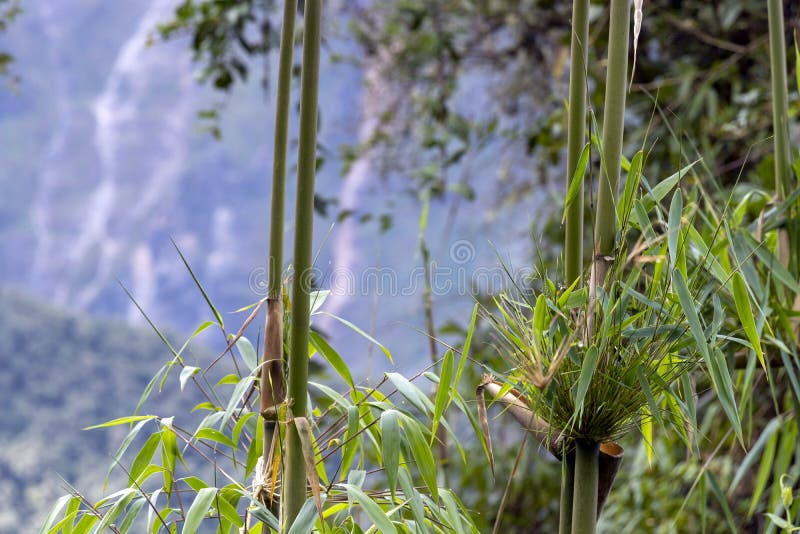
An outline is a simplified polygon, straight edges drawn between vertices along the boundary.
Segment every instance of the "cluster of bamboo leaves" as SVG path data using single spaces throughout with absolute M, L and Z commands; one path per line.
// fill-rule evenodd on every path
M 128 431 L 114 455 L 109 475 L 122 476 L 120 488 L 95 502 L 75 488 L 56 502 L 40 533 L 133 532 L 268 532 L 282 529 L 263 494 L 280 480 L 257 480 L 257 468 L 262 452 L 264 426 L 260 424 L 254 387 L 261 370 L 256 348 L 242 333 L 264 302 L 242 309 L 252 311 L 237 334 L 227 334 L 223 318 L 204 291 L 213 319 L 202 323 L 181 348 L 175 349 L 161 332 L 153 327 L 173 355 L 148 384 L 133 415 L 122 417 L 90 428 L 128 427 Z M 313 489 L 295 521 L 285 529 L 292 533 L 311 532 L 477 532 L 467 511 L 452 489 L 439 486 L 442 466 L 431 450 L 440 425 L 460 452 L 459 462 L 468 461 L 444 412 L 453 404 L 478 429 L 477 420 L 457 389 L 469 352 L 470 334 L 460 356 L 450 349 L 441 360 L 441 375 L 425 371 L 409 379 L 397 373 L 388 373 L 374 386 L 357 385 L 342 356 L 317 332 L 310 331 L 310 354 L 321 359 L 337 374 L 342 391 L 328 383 L 309 381 L 311 417 L 301 442 L 304 456 L 313 467 L 308 476 Z M 165 387 L 176 387 L 202 400 L 188 414 L 166 415 L 137 413 L 153 393 Z M 227 349 L 204 367 L 189 365 L 186 361 L 191 339 L 211 328 L 218 328 L 227 338 Z M 327 292 L 315 292 L 311 315 L 319 314 Z M 431 400 L 420 380 L 439 385 L 438 394 Z M 230 371 L 214 382 L 215 370 L 224 367 Z M 379 345 L 389 359 L 390 351 Z M 257 483 L 247 484 L 255 475 Z

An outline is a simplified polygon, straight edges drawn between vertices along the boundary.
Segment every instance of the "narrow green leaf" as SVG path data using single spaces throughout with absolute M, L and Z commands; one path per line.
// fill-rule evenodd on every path
M 412 514 L 417 526 L 416 532 L 428 532 L 425 523 L 425 516 L 424 509 L 421 503 L 421 496 L 414 486 L 410 475 L 407 468 L 399 470 L 399 482 L 402 489 L 404 499 L 409 502 Z
M 237 510 L 221 493 L 218 498 L 214 501 L 214 505 L 222 517 L 226 519 L 238 528 L 244 527 L 244 522 Z
M 710 484 L 712 491 L 721 507 L 723 511 L 726 521 L 731 532 L 736 532 L 737 528 L 728 502 L 726 497 L 722 491 L 712 471 L 708 470 L 705 474 Z
M 393 363 L 392 355 L 388 349 L 383 345 L 361 329 L 349 321 L 328 312 L 318 312 L 319 314 L 323 314 L 332 317 L 377 346 L 380 348 L 390 362 Z
M 278 520 L 269 510 L 265 508 L 263 504 L 258 501 L 253 501 L 253 507 L 250 508 L 250 514 L 256 519 L 261 522 L 274 531 L 280 531 L 280 526 Z M 311 524 L 306 532 L 310 532 L 310 528 L 313 527 L 313 523 L 315 516 L 313 502 L 311 505 Z M 294 524 L 298 524 L 296 520 Z
M 452 387 L 454 393 L 459 383 L 467 360 L 469 356 L 473 336 L 476 324 L 479 307 L 478 302 L 474 306 L 469 326 L 456 372 L 455 379 Z
M 683 274 L 676 268 L 673 272 L 673 285 L 678 295 L 679 300 L 698 350 L 699 350 L 709 370 L 713 385 L 722 406 L 740 442 L 743 442 L 741 427 L 729 372 L 723 355 L 717 350 L 710 350 L 692 298 Z
M 138 516 L 141 512 L 146 502 L 146 499 L 142 497 L 137 497 L 130 505 L 123 521 L 118 527 L 120 534 L 125 534 L 130 530 Z
M 779 432 L 773 432 L 769 437 L 765 445 L 764 450 L 753 487 L 750 506 L 747 514 L 750 518 L 755 510 L 766 486 L 769 478 L 775 455 L 779 436 Z
M 139 476 L 150 463 L 161 441 L 161 432 L 157 432 L 150 436 L 140 450 L 134 460 L 129 471 L 129 486 L 133 486 L 138 479 Z
M 309 296 L 311 305 L 310 312 L 311 315 L 315 314 L 321 307 L 329 296 L 331 292 L 330 290 L 317 290 L 311 292 Z
M 220 428 L 225 428 L 245 393 L 254 381 L 254 376 L 250 375 L 243 378 L 237 383 L 231 396 L 221 421 Z
M 760 434 L 759 437 L 740 464 L 731 483 L 728 491 L 728 495 L 734 494 L 733 493 L 755 462 L 761 455 L 768 441 L 772 436 L 780 427 L 782 423 L 782 418 L 778 416 L 772 419 Z
M 117 426 L 141 421 L 148 420 L 157 419 L 157 416 L 153 415 L 148 415 L 144 416 L 128 416 L 115 419 L 109 421 L 102 424 L 86 427 L 82 430 L 89 430 L 101 428 Z
M 566 219 L 567 211 L 577 197 L 583 183 L 587 168 L 590 151 L 590 144 L 588 142 L 583 148 L 576 166 L 571 177 L 564 205 L 564 211 L 562 217 L 562 224 Z
M 50 510 L 42 526 L 39 531 L 39 534 L 44 534 L 48 533 L 50 529 L 56 521 L 67 504 L 73 497 L 70 495 L 65 495 L 60 497 L 59 497 Z
M 683 197 L 679 188 L 674 194 L 670 206 L 668 221 L 668 247 L 670 259 L 670 265 L 677 266 L 677 261 L 679 244 L 679 240 L 681 233 L 681 219 L 683 211 Z
M 181 259 L 184 264 L 197 288 L 198 288 L 210 309 L 214 315 L 217 322 L 220 326 L 220 328 L 224 328 L 224 322 L 220 313 L 216 308 L 208 295 L 191 268 L 188 262 L 177 245 L 175 241 L 171 239 L 172 244 L 178 253 Z
M 323 357 L 347 384 L 351 389 L 355 389 L 355 385 L 349 369 L 339 354 L 328 344 L 326 340 L 316 332 L 310 330 L 309 335 L 310 343 L 316 351 L 322 355 Z
M 548 328 L 547 319 L 547 302 L 544 295 L 540 294 L 538 297 L 535 305 L 532 326 L 532 333 L 534 341 L 536 345 L 536 351 L 543 351 L 543 338 Z
M 228 446 L 235 449 L 236 445 L 230 438 L 218 430 L 211 428 L 202 428 L 195 433 L 194 438 L 198 440 L 207 440 L 217 442 Z
M 745 281 L 739 271 L 735 271 L 732 276 L 733 292 L 736 310 L 743 328 L 758 357 L 761 366 L 766 370 L 766 365 L 758 331 L 755 322 Z
M 252 418 L 257 416 L 257 412 L 249 412 L 241 416 L 234 427 L 231 438 L 233 443 L 234 443 L 234 447 L 238 447 L 239 440 L 241 433 L 248 421 Z
M 617 207 L 617 212 L 618 228 L 622 228 L 624 223 L 627 219 L 633 207 L 635 196 L 640 186 L 644 155 L 643 150 L 638 150 L 631 161 L 626 180 L 623 194 Z
M 416 463 L 419 473 L 435 500 L 438 500 L 438 496 L 437 475 L 436 466 L 432 451 L 428 443 L 425 439 L 421 428 L 421 424 L 416 420 L 403 414 L 402 417 L 403 423 L 402 427 L 412 456 Z
M 342 486 L 354 500 L 357 500 L 359 504 L 369 518 L 379 530 L 382 534 L 397 534 L 397 530 L 392 522 L 377 503 L 376 503 L 369 497 L 357 486 L 350 484 L 342 484 Z
M 186 382 L 193 376 L 201 370 L 199 367 L 189 366 L 185 366 L 182 370 L 179 376 L 180 388 L 182 392 L 185 387 Z
M 574 394 L 575 414 L 577 418 L 581 418 L 583 410 L 583 405 L 586 394 L 587 393 L 597 364 L 599 353 L 596 346 L 589 347 L 584 356 L 578 381 Z
M 288 534 L 309 534 L 314 526 L 317 518 L 317 510 L 313 498 L 309 498 L 303 505 L 288 531 Z M 323 502 L 326 496 L 324 493 L 322 496 Z
M 433 412 L 433 407 L 427 396 L 414 385 L 405 377 L 399 373 L 391 372 L 385 374 L 392 384 L 401 394 L 405 398 L 417 409 L 424 414 L 429 415 Z
M 382 452 L 384 468 L 387 480 L 393 499 L 395 494 L 396 488 L 400 457 L 400 436 L 399 415 L 396 410 L 386 410 L 381 415 L 380 421 L 382 438 Z
M 199 491 L 187 513 L 185 519 L 182 534 L 195 534 L 201 522 L 207 515 L 217 493 L 217 488 L 204 488 Z
M 246 337 L 242 336 L 235 343 L 236 347 L 245 363 L 250 371 L 253 372 L 259 364 L 258 357 L 252 344 Z
M 649 196 L 657 203 L 661 201 L 679 182 L 694 165 L 700 161 L 699 159 L 685 166 L 677 172 L 661 181 L 654 187 L 652 189 Z
M 348 423 L 346 432 L 344 436 L 344 442 L 342 454 L 342 464 L 340 472 L 342 477 L 349 472 L 354 458 L 357 451 L 360 439 L 357 435 L 359 428 L 359 409 L 355 406 L 351 406 L 347 408 L 347 417 Z M 384 448 L 384 453 L 386 452 Z
M 446 410 L 452 397 L 450 393 L 450 385 L 453 377 L 454 357 L 452 350 L 448 350 L 445 354 L 442 363 L 442 369 L 434 404 L 434 412 L 432 424 L 432 428 L 431 445 L 436 440 L 436 432 L 439 422 Z

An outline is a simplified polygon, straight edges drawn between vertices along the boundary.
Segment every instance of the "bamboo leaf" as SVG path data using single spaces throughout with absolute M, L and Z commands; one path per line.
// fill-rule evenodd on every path
M 183 391 L 185 387 L 186 382 L 193 376 L 201 370 L 199 367 L 189 366 L 185 366 L 182 370 L 179 376 L 180 390 Z
M 758 458 L 760 457 L 768 442 L 776 431 L 778 431 L 782 423 L 782 418 L 779 416 L 772 419 L 760 434 L 756 442 L 741 462 L 731 483 L 728 491 L 728 495 L 734 494 L 733 493 Z
M 350 386 L 351 390 L 355 390 L 355 385 L 349 369 L 339 354 L 316 332 L 310 330 L 309 335 L 311 344 L 316 351 L 320 353 L 323 357 L 344 380 Z
M 39 531 L 39 534 L 43 534 L 48 533 L 50 529 L 55 523 L 61 512 L 68 503 L 73 497 L 70 495 L 64 495 L 59 497 L 50 510 L 42 526 Z
M 724 357 L 718 350 L 710 350 L 692 298 L 683 274 L 676 268 L 673 272 L 673 285 L 677 293 L 693 338 L 709 370 L 713 385 L 724 411 L 732 425 L 739 441 L 743 443 L 742 431 L 730 376 Z
M 565 222 L 568 209 L 577 197 L 583 183 L 587 168 L 590 151 L 590 143 L 586 143 L 582 150 L 570 181 L 564 205 L 564 209 L 562 217 L 562 224 Z
M 220 494 L 214 503 L 215 506 L 219 513 L 219 515 L 227 520 L 235 526 L 239 528 L 244 527 L 244 522 L 242 519 L 235 506 Z
M 767 440 L 756 477 L 752 492 L 752 496 L 750 505 L 747 516 L 751 517 L 756 508 L 765 488 L 767 484 L 773 463 L 778 441 L 779 433 L 774 431 Z
M 253 501 L 253 507 L 250 508 L 250 513 L 253 517 L 266 525 L 266 526 L 275 531 L 280 531 L 280 526 L 278 520 L 263 504 L 258 501 Z M 309 532 L 315 518 L 315 511 L 313 502 L 309 500 L 311 511 L 311 524 L 306 532 Z
M 456 371 L 455 378 L 452 387 L 454 394 L 459 383 L 467 360 L 469 356 L 474 331 L 476 324 L 479 305 L 477 302 L 473 308 L 472 314 L 466 336 L 458 366 Z
M 412 456 L 416 463 L 419 473 L 435 500 L 438 500 L 437 474 L 435 462 L 431 448 L 423 435 L 420 423 L 414 419 L 403 414 L 403 423 L 402 427 Z
M 209 487 L 211 488 L 204 488 L 199 491 L 186 515 L 182 532 L 184 534 L 195 534 L 200 524 L 207 514 L 217 493 L 217 488 Z
M 202 428 L 194 434 L 195 439 L 199 440 L 203 439 L 217 442 L 228 446 L 235 449 L 237 445 L 231 439 L 220 431 L 213 428 Z
M 303 505 L 289 529 L 288 534 L 309 534 L 314 526 L 317 518 L 317 507 L 313 498 L 309 498 Z
M 712 491 L 723 510 L 724 515 L 731 532 L 736 532 L 737 528 L 729 504 L 725 495 L 722 491 L 714 474 L 710 470 L 705 472 L 705 474 L 710 484 Z
M 157 419 L 157 416 L 153 415 L 147 415 L 145 416 L 128 416 L 115 419 L 108 421 L 104 423 L 92 426 L 86 427 L 82 430 L 89 430 L 116 426 L 142 421 L 148 420 Z
M 405 398 L 417 409 L 424 414 L 429 415 L 433 412 L 433 406 L 427 396 L 421 391 L 405 377 L 399 373 L 391 372 L 386 374 L 386 376 L 392 384 L 401 394 Z
M 758 331 L 755 322 L 746 285 L 744 279 L 739 271 L 735 271 L 732 276 L 733 292 L 736 310 L 743 328 L 758 357 L 761 366 L 766 370 L 766 365 Z
M 582 416 L 585 397 L 590 385 L 592 377 L 596 368 L 599 354 L 597 347 L 593 345 L 589 347 L 584 356 L 578 381 L 574 394 L 575 415 L 580 419 Z
M 651 199 L 656 203 L 660 203 L 673 187 L 675 187 L 691 168 L 701 160 L 698 159 L 682 168 L 677 172 L 661 181 L 651 190 L 650 195 Z
M 359 504 L 369 518 L 382 534 L 386 534 L 397 533 L 395 526 L 381 507 L 362 491 L 358 486 L 351 484 L 342 484 L 342 486 L 353 500 L 357 500 Z
M 258 357 L 252 344 L 245 336 L 240 336 L 235 344 L 243 360 L 251 372 L 255 370 L 258 365 Z
M 676 266 L 678 254 L 679 240 L 681 233 L 681 219 L 683 211 L 683 198 L 680 189 L 674 193 L 670 207 L 668 219 L 668 247 L 671 265 Z
M 431 446 L 436 439 L 436 431 L 441 418 L 446 410 L 451 398 L 450 385 L 452 381 L 454 362 L 453 350 L 448 350 L 445 354 L 442 363 L 442 369 L 434 404 L 434 410 L 432 426 Z
M 138 479 L 139 476 L 150 463 L 161 441 L 161 432 L 157 432 L 149 437 L 138 453 L 133 462 L 129 471 L 129 486 L 133 486 Z
M 617 212 L 618 228 L 622 228 L 625 220 L 627 220 L 629 214 L 633 208 L 635 196 L 640 184 L 643 165 L 643 161 L 644 155 L 643 150 L 639 150 L 634 156 L 630 163 L 622 197 L 617 207 Z
M 224 322 L 220 313 L 216 308 L 205 290 L 201 284 L 175 241 L 171 237 L 170 240 L 178 253 L 184 265 L 188 271 L 194 283 L 201 293 L 204 299 L 214 315 L 217 322 L 221 328 L 224 328 Z
M 238 381 L 230 398 L 221 420 L 220 427 L 222 430 L 227 425 L 235 410 L 239 404 L 247 389 L 253 382 L 255 377 L 251 375 L 245 377 Z
M 417 532 L 426 532 L 425 521 L 425 515 L 421 497 L 419 493 L 414 486 L 410 475 L 407 469 L 402 469 L 399 473 L 399 482 L 402 489 L 404 498 L 409 501 L 412 515 L 417 525 Z
M 380 421 L 382 440 L 382 453 L 384 468 L 387 480 L 393 499 L 395 495 L 399 465 L 400 455 L 400 436 L 399 415 L 396 410 L 386 410 L 381 415 Z
M 393 363 L 392 355 L 388 349 L 383 345 L 361 329 L 349 321 L 328 312 L 321 311 L 317 313 L 332 317 L 366 339 L 379 347 L 386 356 L 390 363 Z

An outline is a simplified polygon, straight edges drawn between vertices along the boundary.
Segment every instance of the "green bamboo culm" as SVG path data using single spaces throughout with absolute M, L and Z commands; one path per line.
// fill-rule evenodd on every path
M 599 462 L 599 445 L 596 441 L 588 440 L 578 440 L 575 444 L 575 471 L 572 522 L 572 534 L 594 534 L 596 530 L 598 494 Z
M 559 534 L 571 534 L 572 528 L 573 499 L 574 495 L 575 467 L 575 456 L 574 451 L 564 454 L 562 461 L 562 479 L 560 503 L 559 530 Z
M 573 0 L 572 24 L 568 121 L 567 170 L 566 188 L 569 190 L 585 141 L 586 106 L 589 18 L 589 0 Z M 571 205 L 567 207 L 565 223 L 565 278 L 568 286 L 583 274 L 584 189 L 581 176 L 581 186 Z M 574 454 L 565 454 L 563 458 L 559 529 L 560 534 L 569 534 L 571 529 L 574 471 Z
M 275 409 L 284 399 L 283 370 L 283 326 L 282 277 L 285 192 L 289 122 L 291 107 L 291 89 L 295 23 L 297 7 L 297 0 L 286 0 L 284 4 L 278 75 L 274 137 L 269 235 L 267 308 L 261 386 L 260 411 L 263 417 L 264 430 L 263 451 L 264 466 L 269 465 L 270 453 L 277 414 Z
M 772 90 L 773 131 L 776 200 L 779 202 L 786 198 L 786 193 L 790 190 L 791 164 L 791 156 L 788 132 L 788 94 L 786 48 L 782 0 L 768 0 L 768 16 L 771 82 Z M 797 262 L 795 258 L 789 258 L 792 250 L 789 233 L 795 230 L 793 221 L 789 221 L 785 229 L 779 230 L 779 256 L 783 264 L 797 270 Z M 793 210 L 787 210 L 787 215 L 791 216 Z
M 788 132 L 788 97 L 786 48 L 782 0 L 768 0 L 768 13 L 773 114 L 774 145 L 776 192 L 780 200 L 785 198 L 789 185 L 791 168 Z
M 606 261 L 598 258 L 613 257 L 615 249 L 616 229 L 616 204 L 621 162 L 626 99 L 630 20 L 629 0 L 611 0 L 610 5 L 609 47 L 602 138 L 602 162 L 598 187 L 598 198 L 595 225 L 595 263 L 598 269 L 596 284 L 602 284 L 604 280 Z
M 292 287 L 292 311 L 288 371 L 288 396 L 292 414 L 297 417 L 305 417 L 307 410 L 307 402 L 311 281 L 314 183 L 315 179 L 321 18 L 322 0 L 306 0 L 304 14 L 304 31 L 301 90 L 294 257 L 294 281 Z M 289 423 L 285 451 L 285 470 L 283 474 L 281 532 L 288 532 L 306 499 L 307 491 L 305 466 L 299 434 L 295 426 Z
M 586 109 L 586 92 L 587 88 L 586 73 L 588 57 L 589 0 L 573 0 L 568 122 L 567 169 L 566 185 L 568 190 L 579 160 L 585 141 Z M 582 184 L 576 197 L 567 209 L 565 223 L 565 273 L 568 286 L 583 274 L 584 188 Z

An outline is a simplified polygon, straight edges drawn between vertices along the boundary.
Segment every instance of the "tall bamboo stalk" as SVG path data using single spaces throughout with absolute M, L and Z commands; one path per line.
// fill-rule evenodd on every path
M 585 140 L 586 108 L 586 74 L 588 58 L 589 0 L 573 0 L 569 99 L 568 120 L 567 173 L 566 186 L 568 190 L 580 157 Z M 565 233 L 565 278 L 568 285 L 583 275 L 583 264 L 584 188 L 581 183 L 579 192 L 567 210 Z M 559 530 L 560 534 L 569 534 L 571 530 L 574 476 L 574 454 L 565 454 L 563 459 Z
M 602 162 L 598 187 L 598 199 L 595 226 L 595 258 L 593 262 L 592 287 L 604 282 L 605 275 L 615 251 L 616 230 L 616 205 L 621 163 L 626 95 L 630 21 L 629 0 L 611 0 L 608 61 L 602 137 Z
M 261 382 L 260 410 L 264 426 L 263 457 L 265 469 L 269 466 L 273 435 L 276 424 L 276 408 L 284 399 L 285 394 L 283 380 L 283 325 L 282 278 L 285 188 L 291 96 L 292 67 L 296 10 L 296 0 L 285 0 L 284 5 L 278 76 L 274 138 L 269 240 L 267 308 Z
M 559 534 L 570 534 L 572 531 L 572 518 L 574 502 L 575 462 L 575 452 L 564 453 L 562 461 L 562 479 L 560 503 L 559 528 Z
M 788 130 L 788 97 L 786 51 L 786 46 L 784 29 L 783 8 L 781 0 L 768 0 L 768 11 L 770 62 L 772 93 L 772 108 L 773 114 L 775 183 L 776 199 L 779 203 L 785 198 L 788 190 L 791 173 L 791 160 Z M 786 229 L 780 229 L 779 234 L 779 256 L 784 266 L 788 266 L 790 262 L 790 249 L 789 234 Z M 787 229 L 791 224 L 787 223 Z
M 598 190 L 598 206 L 595 219 L 594 252 L 590 284 L 590 298 L 587 322 L 587 334 L 589 338 L 593 337 L 597 295 L 596 288 L 604 283 L 608 269 L 613 261 L 616 250 L 616 206 L 621 164 L 626 100 L 630 18 L 629 0 L 610 0 L 609 45 L 602 139 L 602 162 Z M 599 443 L 591 441 L 580 441 L 576 443 L 572 528 L 572 534 L 591 534 L 595 532 L 597 516 L 597 497 L 599 462 Z
M 567 177 L 566 181 L 568 189 L 578 163 L 585 140 L 586 108 L 586 71 L 588 58 L 589 0 L 573 0 L 570 77 L 568 118 Z M 583 274 L 583 249 L 584 189 L 582 184 L 579 193 L 567 210 L 565 230 L 565 266 L 566 282 L 568 286 Z
M 288 393 L 292 414 L 303 418 L 307 412 L 308 348 L 310 320 L 310 298 L 311 286 L 314 184 L 315 180 L 321 19 L 322 0 L 305 0 L 304 33 L 301 92 L 295 234 L 294 261 L 294 281 L 292 287 L 292 312 L 288 374 Z M 285 471 L 283 475 L 281 532 L 287 532 L 305 501 L 307 492 L 305 464 L 299 435 L 296 427 L 290 423 L 287 434 Z
M 572 534 L 594 534 L 596 530 L 598 494 L 599 468 L 599 444 L 592 440 L 578 440 L 575 445 L 575 465 L 574 496 L 572 524 Z

